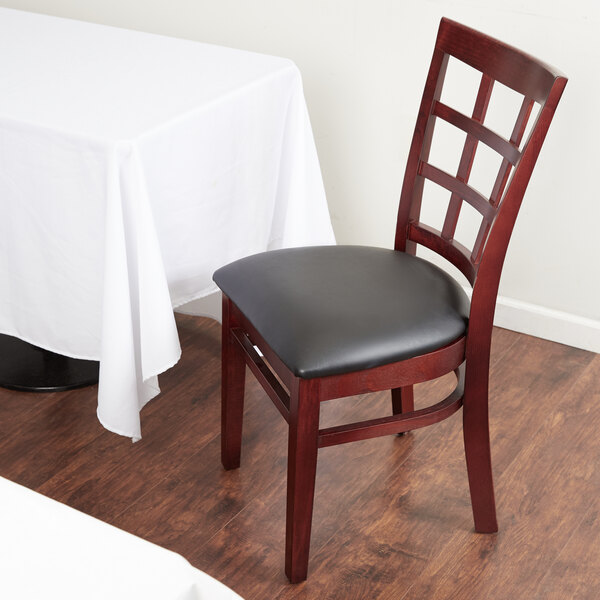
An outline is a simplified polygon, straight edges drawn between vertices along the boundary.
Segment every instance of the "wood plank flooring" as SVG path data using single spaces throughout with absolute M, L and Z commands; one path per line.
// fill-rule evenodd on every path
M 194 565 L 227 584 L 247 600 L 295 599 L 480 600 L 600 599 L 600 356 L 501 329 L 494 330 L 491 378 L 491 433 L 500 532 L 492 536 L 473 533 L 459 413 L 440 424 L 401 437 L 393 436 L 322 449 L 319 454 L 309 580 L 293 587 L 283 574 L 287 433 L 285 422 L 249 374 L 241 469 L 225 473 L 219 461 L 219 399 L 220 329 L 213 320 L 177 315 L 184 358 L 161 378 L 162 394 L 142 410 L 142 440 L 136 444 L 103 430 L 96 418 L 96 387 L 55 394 L 27 394 L 0 389 L 0 475 L 182 554 Z M 386 393 L 327 402 L 322 407 L 322 426 L 391 414 L 391 401 Z M 451 388 L 452 376 L 417 387 L 417 405 L 430 403 Z

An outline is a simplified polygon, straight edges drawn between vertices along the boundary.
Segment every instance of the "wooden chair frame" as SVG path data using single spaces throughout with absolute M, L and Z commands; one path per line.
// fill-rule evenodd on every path
M 302 380 L 286 367 L 255 328 L 227 296 L 223 297 L 222 386 L 222 463 L 227 470 L 240 465 L 246 363 L 289 425 L 285 571 L 291 582 L 303 581 L 307 573 L 318 448 L 416 429 L 443 420 L 463 407 L 464 442 L 475 529 L 479 532 L 497 532 L 488 422 L 488 376 L 493 315 L 503 261 L 521 201 L 557 105 L 566 84 L 566 78 L 552 68 L 510 46 L 450 20 L 442 18 L 409 153 L 399 206 L 395 243 L 396 251 L 415 253 L 417 244 L 430 248 L 455 265 L 473 285 L 468 334 L 428 354 L 358 372 Z M 347 425 L 318 429 L 321 401 L 390 389 L 393 415 Z M 472 116 L 468 117 L 441 102 L 441 92 L 450 55 L 480 71 L 482 76 Z M 452 176 L 427 163 L 436 119 L 443 119 L 467 133 L 457 175 Z M 524 95 L 523 103 L 509 141 L 482 125 L 495 80 Z M 467 184 L 478 142 L 484 143 L 502 155 L 503 160 L 489 201 Z M 452 192 L 442 231 L 437 231 L 419 221 L 424 180 L 428 178 Z M 452 372 L 457 374 L 457 388 L 440 403 L 415 411 L 412 385 Z M 482 224 L 472 251 L 453 239 L 462 202 L 467 202 L 482 214 Z M 541 106 L 526 144 L 519 149 L 535 101 Z

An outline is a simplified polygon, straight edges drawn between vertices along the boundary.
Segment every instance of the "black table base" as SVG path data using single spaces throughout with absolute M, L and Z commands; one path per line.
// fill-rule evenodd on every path
M 42 349 L 14 337 L 0 334 L 0 387 L 16 390 L 34 392 L 58 392 L 92 385 L 98 382 L 99 362 L 71 358 Z

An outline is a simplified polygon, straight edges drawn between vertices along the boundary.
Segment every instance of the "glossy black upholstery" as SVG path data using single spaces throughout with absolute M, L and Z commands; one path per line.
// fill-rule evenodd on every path
M 323 246 L 281 250 L 258 254 L 232 263 L 216 271 L 213 279 L 254 326 L 287 367 L 296 375 L 306 379 L 361 370 L 421 355 L 449 344 L 467 331 L 469 300 L 463 289 L 453 278 L 431 263 L 403 252 L 363 246 Z

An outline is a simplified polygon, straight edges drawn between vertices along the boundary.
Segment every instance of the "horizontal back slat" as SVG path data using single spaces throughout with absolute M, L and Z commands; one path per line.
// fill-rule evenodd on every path
M 517 162 L 520 156 L 520 152 L 518 148 L 509 141 L 481 124 L 450 107 L 440 102 L 436 102 L 433 107 L 433 114 L 469 134 L 472 135 L 505 158 L 513 165 Z
M 441 232 L 425 224 L 421 223 L 411 222 L 408 229 L 408 237 L 411 241 L 424 246 L 437 253 L 456 266 L 465 276 L 472 285 L 475 280 L 477 269 L 469 259 L 470 251 L 456 240 L 446 240 L 441 237 Z
M 450 175 L 444 171 L 427 163 L 420 161 L 418 174 L 428 179 L 454 193 L 455 193 L 472 206 L 481 214 L 487 222 L 491 222 L 496 212 L 487 199 L 473 188 Z

